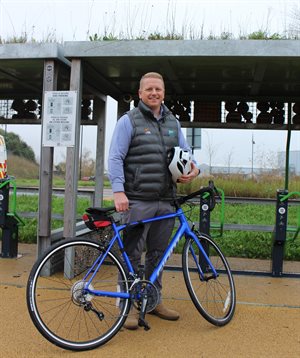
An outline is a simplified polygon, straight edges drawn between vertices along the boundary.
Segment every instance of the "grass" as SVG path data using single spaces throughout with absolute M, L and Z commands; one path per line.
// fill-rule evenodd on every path
M 231 231 L 225 231 L 221 237 L 214 238 L 226 256 L 265 259 L 271 259 L 273 232 L 239 231 L 229 230 Z M 259 204 L 226 204 L 225 209 L 225 224 L 246 224 L 274 226 L 276 212 L 275 205 L 267 204 L 263 205 Z M 300 233 L 294 241 L 294 232 L 287 232 L 287 242 L 285 246 L 285 258 L 289 260 L 300 260 Z M 290 205 L 288 211 L 288 226 L 297 227 L 300 207 L 295 205 Z M 211 215 L 211 223 L 220 223 L 220 205 L 217 205 Z M 197 205 L 191 214 L 186 214 L 193 222 L 199 222 L 199 211 Z M 213 229 L 211 232 L 212 236 L 218 236 L 219 231 Z M 178 252 L 180 252 L 182 245 L 178 247 Z
M 206 186 L 209 180 L 213 179 L 216 186 L 225 191 L 225 196 L 244 197 L 276 198 L 276 189 L 284 187 L 284 178 L 275 175 L 262 176 L 254 180 L 237 175 L 225 176 L 219 176 L 200 178 L 192 182 L 191 185 L 178 186 L 178 193 L 183 194 L 197 190 L 201 186 Z M 272 245 L 272 233 L 237 231 L 225 231 L 222 237 L 215 238 L 222 249 L 227 256 L 258 258 L 270 258 Z M 225 224 L 242 224 L 265 225 L 275 226 L 275 204 L 262 205 L 246 204 L 226 204 L 225 209 Z M 35 243 L 37 239 L 37 218 L 33 219 L 24 219 L 25 223 L 25 227 L 20 227 L 19 234 L 19 242 Z M 17 213 L 26 212 L 38 212 L 38 195 L 18 195 L 17 200 Z M 286 246 L 285 258 L 291 260 L 300 260 L 300 233 L 295 241 L 290 240 L 293 234 L 288 233 L 288 240 Z M 289 206 L 288 226 L 298 226 L 299 206 Z M 63 215 L 64 211 L 64 198 L 53 196 L 52 207 L 52 213 Z M 79 220 L 86 209 L 90 204 L 89 199 L 79 197 L 77 201 L 77 213 Z M 36 179 L 24 178 L 20 180 L 18 176 L 16 180 L 17 187 L 24 186 L 38 186 L 40 182 Z M 300 177 L 291 177 L 289 185 L 289 192 L 293 191 L 300 192 Z M 220 205 L 217 205 L 215 209 L 211 214 L 211 222 L 218 223 L 220 220 Z M 55 176 L 53 182 L 53 187 L 64 187 L 65 183 L 64 178 Z M 199 222 L 199 207 L 196 205 L 191 213 L 191 221 Z M 51 226 L 53 230 L 63 226 L 63 220 L 53 220 Z M 94 187 L 95 183 L 92 181 L 79 181 L 77 186 Z M 109 181 L 105 179 L 105 187 L 110 187 Z M 183 248 L 181 243 L 177 249 L 177 253 Z M 105 205 L 112 205 L 112 202 L 105 201 Z M 217 231 L 211 230 L 213 235 L 217 234 Z
M 222 237 L 215 238 L 226 256 L 268 259 L 271 257 L 272 240 L 272 233 L 237 231 L 225 231 Z M 275 225 L 275 206 L 271 204 L 260 205 L 258 204 L 226 204 L 225 209 L 225 224 L 240 224 L 267 225 Z M 20 227 L 19 234 L 19 242 L 36 243 L 37 235 L 37 218 L 34 219 L 24 219 L 25 223 L 25 227 Z M 38 208 L 38 196 L 34 195 L 29 196 L 21 195 L 17 199 L 17 212 L 37 212 Z M 291 240 L 293 234 L 289 233 L 286 247 L 285 258 L 289 260 L 300 260 L 300 234 L 296 240 Z M 63 215 L 64 209 L 64 198 L 53 196 L 52 209 L 52 214 L 59 214 Z M 300 207 L 292 204 L 289 208 L 288 223 L 289 226 L 296 226 Z M 192 208 L 184 207 L 187 211 L 186 216 L 192 221 L 199 223 L 199 206 L 195 204 Z M 78 198 L 77 213 L 79 220 L 86 209 L 90 204 L 89 200 L 85 198 Z M 211 222 L 218 223 L 220 219 L 220 205 L 216 205 L 215 209 L 211 214 Z M 58 228 L 63 226 L 63 220 L 52 220 L 52 229 Z M 176 252 L 181 252 L 183 242 L 177 247 Z M 111 205 L 112 201 L 106 201 L 105 206 Z M 216 230 L 212 230 L 212 235 L 217 234 Z
M 38 183 L 39 171 L 39 165 L 22 157 L 14 155 L 9 154 L 8 157 L 7 163 L 8 169 L 8 173 L 13 176 L 17 178 L 25 178 L 22 180 L 33 180 Z M 35 178 L 36 179 L 31 179 L 31 178 Z
M 187 191 L 192 192 L 197 190 L 201 186 L 206 186 L 209 180 L 213 179 L 216 186 L 224 191 L 225 196 L 239 197 L 270 198 L 276 198 L 277 189 L 284 189 L 285 185 L 283 176 L 275 175 L 261 175 L 255 179 L 247 178 L 239 174 L 227 176 L 225 175 L 215 175 L 210 177 L 200 178 L 198 180 L 194 180 L 190 185 L 178 185 L 178 193 L 184 194 Z M 295 176 L 290 178 L 288 188 L 289 192 L 295 191 L 300 192 L 300 176 Z
M 18 187 L 38 187 L 39 185 L 39 180 L 37 179 L 16 178 L 15 180 L 17 188 Z M 54 176 L 53 181 L 53 187 L 56 188 L 64 188 L 65 186 L 65 182 L 64 178 L 58 176 Z M 78 183 L 78 187 L 92 187 L 92 189 L 95 185 L 95 181 L 85 181 L 79 180 Z M 105 189 L 110 187 L 110 183 L 108 179 L 105 179 L 104 184 Z
M 240 197 L 276 198 L 277 189 L 284 189 L 285 184 L 283 176 L 262 175 L 254 180 L 250 178 L 245 178 L 244 176 L 236 174 L 228 176 L 224 175 L 216 175 L 209 177 L 202 177 L 194 181 L 188 185 L 178 185 L 178 194 L 186 194 L 197 190 L 202 186 L 206 186 L 209 180 L 213 179 L 216 186 L 225 192 L 225 196 Z M 29 179 L 16 177 L 16 183 L 17 187 L 25 186 L 32 187 L 39 187 L 39 179 Z M 300 176 L 295 176 L 290 179 L 288 191 L 290 192 L 295 191 L 300 192 Z M 65 181 L 63 177 L 54 176 L 53 181 L 53 187 L 65 187 Z M 95 183 L 94 181 L 78 181 L 78 187 L 94 187 Z M 105 178 L 104 185 L 105 188 L 111 188 L 108 178 Z

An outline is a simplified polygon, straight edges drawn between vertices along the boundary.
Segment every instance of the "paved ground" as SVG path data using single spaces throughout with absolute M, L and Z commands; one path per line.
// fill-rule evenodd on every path
M 166 303 L 180 312 L 182 317 L 176 322 L 164 321 L 150 315 L 148 319 L 152 329 L 147 332 L 141 329 L 133 332 L 122 330 L 109 342 L 104 346 L 90 352 L 74 353 L 63 350 L 49 343 L 37 331 L 30 320 L 27 310 L 25 296 L 25 287 L 29 271 L 35 259 L 35 245 L 20 245 L 18 252 L 23 255 L 18 259 L 0 259 L 0 348 L 1 356 L 6 358 L 15 357 L 105 357 L 146 357 L 181 357 L 201 358 L 216 357 L 255 357 L 296 358 L 300 357 L 300 280 L 295 278 L 278 278 L 250 276 L 235 276 L 237 295 L 237 307 L 235 316 L 230 324 L 222 328 L 216 328 L 205 321 L 198 313 L 190 301 L 184 284 L 181 272 L 169 271 L 164 273 L 165 286 L 164 295 Z M 293 268 L 300 272 L 299 262 Z M 262 263 L 251 261 L 256 267 Z M 237 267 L 237 262 L 231 263 Z

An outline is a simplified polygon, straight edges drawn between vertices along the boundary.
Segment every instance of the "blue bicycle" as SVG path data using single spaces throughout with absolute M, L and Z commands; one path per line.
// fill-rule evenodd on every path
M 212 182 L 210 185 L 184 197 L 177 198 L 174 203 L 176 209 L 174 213 L 126 224 L 118 224 L 114 217 L 115 208 L 88 208 L 84 217 L 87 226 L 97 235 L 96 239 L 84 239 L 64 240 L 51 247 L 34 265 L 29 276 L 27 287 L 27 306 L 33 322 L 41 334 L 49 341 L 65 349 L 81 351 L 95 348 L 106 343 L 119 331 L 126 319 L 133 304 L 139 311 L 139 325 L 149 330 L 145 315 L 153 310 L 158 302 L 158 292 L 154 283 L 181 238 L 186 238 L 182 254 L 182 268 L 187 289 L 196 308 L 205 319 L 216 326 L 224 326 L 232 319 L 235 310 L 236 300 L 234 281 L 226 259 L 217 245 L 210 237 L 197 231 L 194 226 L 190 226 L 181 205 L 193 197 L 207 193 L 211 201 L 210 207 L 213 208 L 215 203 L 215 189 Z M 144 280 L 142 272 L 135 272 L 123 246 L 121 233 L 124 229 L 129 233 L 142 228 L 147 223 L 171 218 L 178 219 L 179 225 L 164 254 L 149 280 Z

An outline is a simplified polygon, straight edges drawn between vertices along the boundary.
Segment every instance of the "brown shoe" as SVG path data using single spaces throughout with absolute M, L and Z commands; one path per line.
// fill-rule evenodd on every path
M 158 304 L 154 310 L 149 313 L 156 315 L 162 319 L 174 321 L 178 320 L 180 316 L 179 313 L 174 310 L 170 309 L 166 307 L 165 307 L 162 303 Z
M 139 313 L 135 308 L 131 310 L 130 311 L 126 320 L 124 324 L 123 323 L 123 327 L 129 330 L 135 330 L 139 328 L 138 323 Z

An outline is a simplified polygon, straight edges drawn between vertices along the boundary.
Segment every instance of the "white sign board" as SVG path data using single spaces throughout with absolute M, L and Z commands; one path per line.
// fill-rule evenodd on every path
M 45 91 L 44 95 L 43 112 L 43 127 L 42 146 L 54 147 L 59 146 L 71 147 L 75 145 L 75 131 L 76 113 L 77 91 Z

